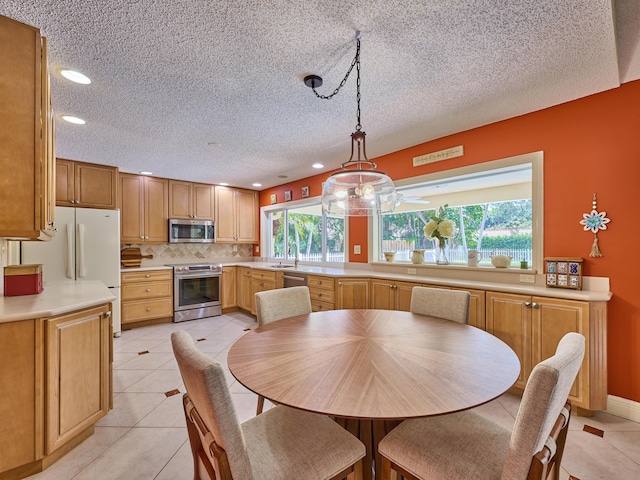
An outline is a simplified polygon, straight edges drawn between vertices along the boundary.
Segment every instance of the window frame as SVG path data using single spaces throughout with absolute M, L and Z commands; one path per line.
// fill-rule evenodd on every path
M 288 240 L 289 223 L 286 211 L 300 208 L 317 206 L 321 206 L 321 197 L 311 197 L 305 199 L 261 207 L 260 211 L 261 221 L 260 235 L 261 243 L 263 250 L 259 256 L 269 262 L 294 261 L 295 254 L 290 257 L 288 251 L 286 244 L 285 249 L 286 254 L 284 258 L 274 257 L 270 256 L 272 248 L 271 239 L 273 238 L 272 233 L 272 225 L 270 219 L 270 214 L 277 211 L 283 211 L 285 232 L 284 231 L 285 239 Z M 348 217 L 344 217 L 344 262 L 333 262 L 327 261 L 327 251 L 326 220 L 328 216 L 322 212 L 322 237 L 321 242 L 322 260 L 319 262 L 299 262 L 310 265 L 344 266 L 349 260 L 348 256 L 349 252 Z
M 397 188 L 409 187 L 428 182 L 432 182 L 458 176 L 485 172 L 491 170 L 531 163 L 532 230 L 532 263 L 530 268 L 539 272 L 543 271 L 544 233 L 544 154 L 542 150 L 512 157 L 490 161 L 452 169 L 442 170 L 437 172 L 411 177 L 394 182 Z M 370 262 L 380 262 L 379 258 L 384 258 L 381 250 L 382 246 L 382 216 L 378 215 L 372 218 L 370 237 L 372 241 L 370 252 Z M 466 265 L 456 264 L 451 266 L 455 268 L 466 267 Z

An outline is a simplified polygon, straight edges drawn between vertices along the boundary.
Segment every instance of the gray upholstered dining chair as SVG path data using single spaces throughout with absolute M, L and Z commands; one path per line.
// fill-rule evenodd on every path
M 222 366 L 217 362 L 198 350 L 189 334 L 184 331 L 176 331 L 171 335 L 172 346 L 186 390 L 183 399 L 185 415 L 194 463 L 194 480 L 214 479 L 219 480 L 262 480 L 339 479 L 360 480 L 362 476 L 362 459 L 365 454 L 365 447 L 357 438 L 342 428 L 328 417 L 281 406 L 275 407 L 240 424 L 237 418 Z
M 294 287 L 264 291 L 255 293 L 255 302 L 258 327 L 281 319 L 304 314 L 311 313 L 312 309 L 311 305 L 309 289 L 305 286 Z M 264 405 L 264 397 L 258 394 L 257 415 L 263 412 Z
M 470 293 L 466 291 L 434 288 L 426 287 L 413 287 L 412 292 L 410 306 L 410 312 L 425 315 L 430 315 L 455 321 L 462 323 L 468 324 L 469 316 Z
M 555 355 L 536 365 L 527 382 L 513 429 L 498 424 L 471 411 L 467 411 L 435 417 L 406 420 L 380 442 L 379 451 L 382 456 L 382 479 L 393 479 L 392 473 L 399 473 L 408 479 L 433 480 L 499 479 L 508 480 L 544 480 L 552 470 L 558 478 L 570 416 L 571 405 L 567 398 L 583 360 L 585 349 L 585 338 L 577 333 L 567 333 L 559 343 Z

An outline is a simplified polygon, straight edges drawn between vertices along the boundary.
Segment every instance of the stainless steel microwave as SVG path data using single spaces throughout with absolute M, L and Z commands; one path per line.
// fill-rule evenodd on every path
M 215 243 L 215 229 L 213 221 L 203 220 L 169 219 L 169 243 Z

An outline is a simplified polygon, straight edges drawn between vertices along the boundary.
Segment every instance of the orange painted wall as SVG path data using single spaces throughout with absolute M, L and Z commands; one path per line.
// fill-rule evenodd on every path
M 378 166 L 395 180 L 536 151 L 544 151 L 544 256 L 577 256 L 585 258 L 584 273 L 589 276 L 609 277 L 613 296 L 608 305 L 608 390 L 610 394 L 640 402 L 640 284 L 638 263 L 633 255 L 640 241 L 639 201 L 637 196 L 640 189 L 640 81 L 634 81 L 615 89 L 536 112 L 445 137 L 374 159 Z M 588 258 L 593 238 L 592 233 L 584 231 L 579 223 L 584 213 L 590 210 L 593 192 L 597 193 L 598 211 L 606 211 L 611 221 L 608 230 L 599 233 L 599 245 L 605 257 Z M 283 201 L 285 190 L 293 190 L 293 200 L 300 198 L 300 186 L 310 186 L 310 196 L 320 196 L 321 184 L 328 174 L 324 173 L 300 181 L 263 191 L 260 196 L 261 205 L 269 204 L 269 194 L 274 193 Z M 452 147 L 464 145 L 464 157 L 413 168 L 412 157 Z M 354 244 L 363 245 L 363 254 L 351 261 L 367 261 L 367 240 L 366 219 L 352 218 L 350 222 L 350 252 Z

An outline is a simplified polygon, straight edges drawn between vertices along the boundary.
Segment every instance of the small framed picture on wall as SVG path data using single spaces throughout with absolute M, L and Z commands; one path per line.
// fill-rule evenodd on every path
M 277 195 L 275 194 L 271 194 L 270 199 L 271 204 L 276 204 L 277 202 Z
M 285 199 L 285 201 L 291 201 L 292 197 L 292 191 L 285 191 L 284 197 Z
M 303 188 L 302 186 L 302 197 L 304 198 L 309 197 L 309 188 L 308 186 L 304 186 Z

